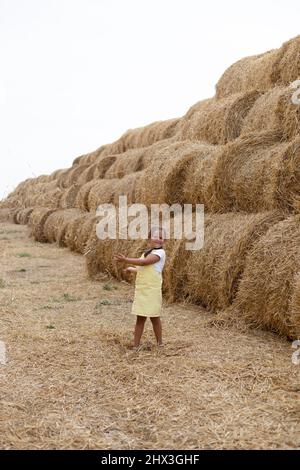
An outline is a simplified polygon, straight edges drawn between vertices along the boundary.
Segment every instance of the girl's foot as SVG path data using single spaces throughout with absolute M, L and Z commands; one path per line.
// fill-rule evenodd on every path
M 162 343 L 157 343 L 157 347 L 161 348 L 162 347 L 165 345 Z
M 142 346 L 140 345 L 138 346 L 134 346 L 130 349 L 133 351 L 137 352 L 141 350 Z

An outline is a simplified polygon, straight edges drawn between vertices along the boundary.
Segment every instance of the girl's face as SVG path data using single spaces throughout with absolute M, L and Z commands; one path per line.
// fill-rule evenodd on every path
M 162 246 L 164 242 L 163 234 L 162 231 L 154 231 L 152 234 L 150 240 L 149 238 L 149 243 L 151 247 L 160 246 Z

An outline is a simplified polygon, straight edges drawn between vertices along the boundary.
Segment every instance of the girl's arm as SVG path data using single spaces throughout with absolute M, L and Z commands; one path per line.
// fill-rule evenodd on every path
M 125 257 L 127 256 L 120 254 L 114 255 L 114 259 L 119 262 L 124 262 L 138 266 L 141 266 L 153 264 L 157 262 L 160 258 L 159 256 L 154 254 L 150 254 L 145 258 L 133 258 Z

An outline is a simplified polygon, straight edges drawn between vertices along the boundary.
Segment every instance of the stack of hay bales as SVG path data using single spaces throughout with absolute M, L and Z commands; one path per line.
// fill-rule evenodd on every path
M 118 139 L 74 160 L 71 168 L 58 170 L 51 174 L 29 179 L 22 183 L 1 203 L 0 218 L 28 224 L 36 240 L 54 242 L 86 255 L 88 275 L 96 278 L 100 272 L 106 272 L 120 279 L 132 280 L 132 276 L 123 273 L 122 266 L 113 261 L 112 253 L 120 251 L 135 257 L 145 246 L 145 240 L 99 240 L 96 234 L 98 219 L 96 210 L 100 204 L 110 203 L 118 206 L 120 196 L 127 196 L 127 203 L 142 203 L 149 209 L 152 204 L 178 205 L 181 209 L 184 204 L 204 204 L 205 214 L 204 248 L 199 251 L 186 251 L 185 240 L 166 240 L 167 261 L 164 273 L 163 292 L 169 301 L 184 300 L 199 304 L 213 311 L 226 311 L 229 317 L 243 318 L 253 325 L 270 328 L 291 337 L 299 334 L 300 280 L 299 244 L 300 182 L 300 107 L 292 102 L 293 89 L 290 83 L 300 78 L 300 37 L 295 37 L 278 49 L 240 60 L 228 68 L 217 83 L 215 96 L 194 104 L 183 117 L 155 122 L 141 128 L 128 130 Z

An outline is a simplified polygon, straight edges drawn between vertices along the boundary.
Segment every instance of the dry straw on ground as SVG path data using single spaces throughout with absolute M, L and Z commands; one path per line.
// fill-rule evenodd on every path
M 299 300 L 300 244 L 300 215 L 290 217 L 271 227 L 266 234 L 257 241 L 248 255 L 245 268 L 234 305 L 230 314 L 242 319 L 254 327 L 267 328 L 292 338 L 300 338 Z
M 220 100 L 211 99 L 206 101 L 205 103 L 201 103 L 199 111 L 193 112 L 191 117 L 182 118 L 180 136 L 181 140 L 197 140 L 207 142 L 211 144 L 225 144 L 237 138 L 241 131 L 245 118 L 260 95 L 255 89 L 248 92 L 235 94 Z
M 207 196 L 210 202 L 210 209 L 215 212 L 241 211 L 256 212 L 279 208 L 286 211 L 299 210 L 300 192 L 300 138 L 298 137 L 291 142 L 278 142 L 276 133 L 262 133 L 240 138 L 218 151 L 217 160 L 212 179 L 207 188 Z

